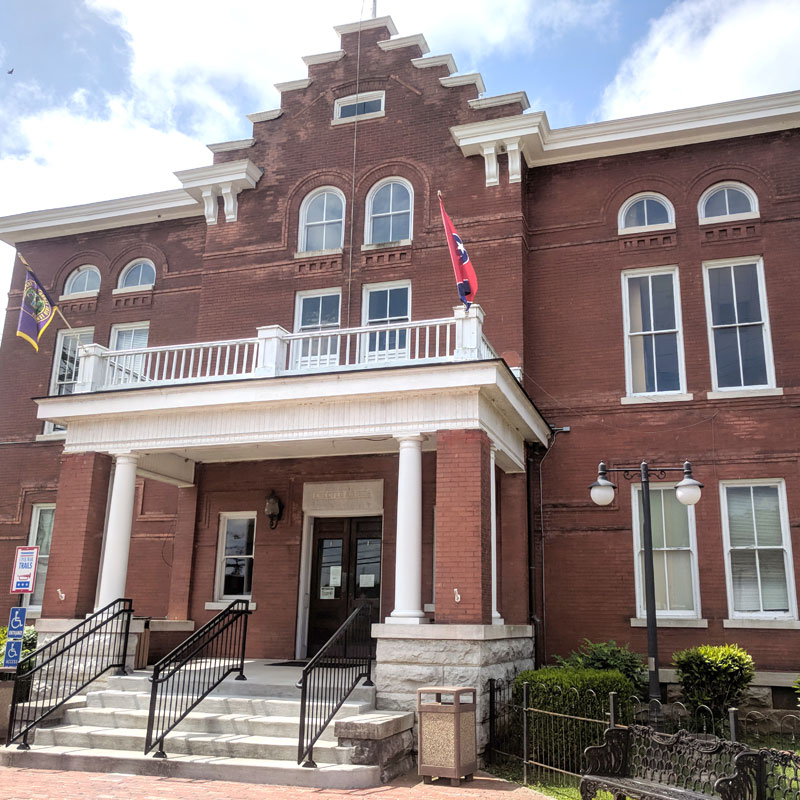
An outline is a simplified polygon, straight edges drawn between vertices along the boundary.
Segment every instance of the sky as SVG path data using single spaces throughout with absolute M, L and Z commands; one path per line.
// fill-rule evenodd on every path
M 307 76 L 302 56 L 339 49 L 333 26 L 372 16 L 372 0 L 308 0 L 290 3 L 261 0 L 0 0 L 0 216 L 178 188 L 174 171 L 212 163 L 208 143 L 250 137 L 252 128 L 245 115 L 278 107 L 281 99 L 273 84 Z M 553 128 L 800 89 L 800 0 L 425 0 L 377 0 L 377 16 L 391 15 L 401 37 L 423 32 L 433 54 L 452 53 L 460 72 L 481 71 L 489 95 L 526 90 L 533 110 L 545 110 Z M 4 311 L 15 251 L 0 242 L 0 318 Z

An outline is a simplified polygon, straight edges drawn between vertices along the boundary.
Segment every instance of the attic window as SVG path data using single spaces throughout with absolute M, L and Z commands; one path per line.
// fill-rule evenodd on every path
M 385 92 L 380 90 L 374 92 L 362 93 L 337 99 L 334 106 L 334 118 L 331 124 L 339 124 L 357 120 L 376 118 L 384 116 Z

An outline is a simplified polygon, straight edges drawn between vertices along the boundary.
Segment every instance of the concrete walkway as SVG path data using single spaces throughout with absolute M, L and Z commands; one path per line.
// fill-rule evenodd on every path
M 13 768 L 0 768 L 0 799 L 5 800 L 133 800 L 267 800 L 342 800 L 348 798 L 368 798 L 372 800 L 488 800 L 545 800 L 545 796 L 532 791 L 481 773 L 471 782 L 452 788 L 448 781 L 426 785 L 413 773 L 385 785 L 371 789 L 341 790 L 260 785 L 199 780 L 129 775 Z

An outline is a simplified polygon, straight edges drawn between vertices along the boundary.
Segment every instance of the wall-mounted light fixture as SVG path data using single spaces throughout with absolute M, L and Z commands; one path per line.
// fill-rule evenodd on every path
M 276 495 L 274 490 L 271 490 L 266 501 L 265 511 L 269 520 L 270 528 L 272 529 L 276 528 L 278 523 L 282 517 L 284 505 L 280 498 Z

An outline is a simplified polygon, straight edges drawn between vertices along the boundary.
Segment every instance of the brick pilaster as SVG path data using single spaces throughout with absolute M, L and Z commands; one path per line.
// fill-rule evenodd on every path
M 491 573 L 490 486 L 489 480 L 490 446 L 488 436 L 481 430 L 439 431 L 437 438 L 436 511 L 436 562 L 435 619 L 436 623 L 491 624 Z M 461 602 L 456 603 L 454 589 L 458 590 Z

